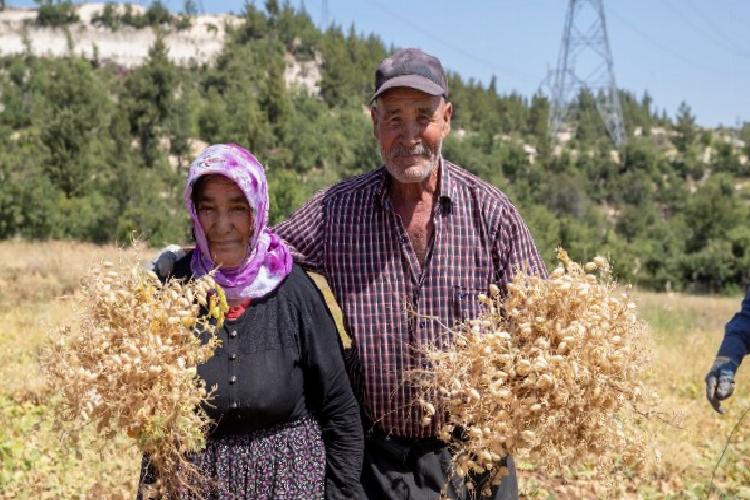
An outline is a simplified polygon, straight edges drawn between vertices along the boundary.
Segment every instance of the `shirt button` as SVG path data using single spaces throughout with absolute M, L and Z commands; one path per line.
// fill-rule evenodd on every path
M 402 235 L 400 239 L 400 240 L 402 244 L 406 244 L 408 241 L 408 236 L 404 235 Z
M 237 331 L 235 330 L 231 330 L 229 334 L 230 338 L 235 338 L 237 335 Z
M 426 326 L 426 322 L 424 321 L 420 321 L 419 323 L 419 327 L 424 328 Z
M 231 408 L 234 409 L 238 408 L 238 403 L 236 401 L 232 401 L 230 405 Z
M 229 359 L 233 361 L 236 360 L 236 356 L 237 357 L 235 353 L 231 353 L 229 356 Z
M 237 377 L 235 376 L 231 376 L 229 379 L 229 383 L 230 385 L 235 383 L 237 379 Z

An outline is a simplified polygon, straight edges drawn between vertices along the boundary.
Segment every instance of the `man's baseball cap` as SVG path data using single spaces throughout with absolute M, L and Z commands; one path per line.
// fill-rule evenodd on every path
M 445 73 L 439 59 L 427 54 L 420 49 L 412 48 L 398 50 L 381 62 L 375 74 L 375 93 L 370 101 L 374 100 L 388 90 L 397 87 L 409 87 L 431 95 L 440 95 L 448 97 L 448 87 Z

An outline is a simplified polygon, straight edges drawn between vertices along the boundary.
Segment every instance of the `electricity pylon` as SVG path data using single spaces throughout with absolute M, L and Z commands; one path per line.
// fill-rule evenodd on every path
M 569 120 L 573 103 L 584 89 L 588 90 L 595 100 L 598 111 L 611 138 L 617 147 L 623 146 L 625 139 L 622 115 L 614 74 L 613 61 L 608 39 L 602 0 L 569 0 L 557 65 L 553 75 L 549 130 L 553 142 L 557 141 L 564 124 Z

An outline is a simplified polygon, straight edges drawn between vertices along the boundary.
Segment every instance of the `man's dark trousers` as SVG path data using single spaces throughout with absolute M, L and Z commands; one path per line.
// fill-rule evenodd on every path
M 447 498 L 459 500 L 479 499 L 494 500 L 518 500 L 518 487 L 515 467 L 512 457 L 507 457 L 506 465 L 509 473 L 498 487 L 493 488 L 492 495 L 488 497 L 480 496 L 482 482 L 486 477 L 474 477 L 480 491 L 469 492 L 461 479 L 453 476 L 449 483 L 446 478 L 450 470 L 451 455 L 445 444 L 435 439 L 407 439 L 386 435 L 380 430 L 369 425 L 365 434 L 365 451 L 362 475 L 362 485 L 369 500 L 435 500 L 440 498 L 439 492 L 446 488 Z

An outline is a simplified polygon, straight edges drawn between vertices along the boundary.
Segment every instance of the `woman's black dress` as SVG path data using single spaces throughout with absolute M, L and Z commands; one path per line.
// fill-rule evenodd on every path
M 226 320 L 218 334 L 222 342 L 214 356 L 197 369 L 209 388 L 215 387 L 212 406 L 205 408 L 215 423 L 209 435 L 205 450 L 190 458 L 202 473 L 217 486 L 203 492 L 202 498 L 304 499 L 327 498 L 358 498 L 362 496 L 360 483 L 363 437 L 359 410 L 345 371 L 340 340 L 335 325 L 319 291 L 301 268 L 295 264 L 292 271 L 277 289 L 263 298 L 254 299 L 245 312 L 234 320 Z M 178 261 L 171 278 L 186 278 L 190 275 L 190 254 Z M 140 484 L 152 483 L 155 475 L 144 457 Z

